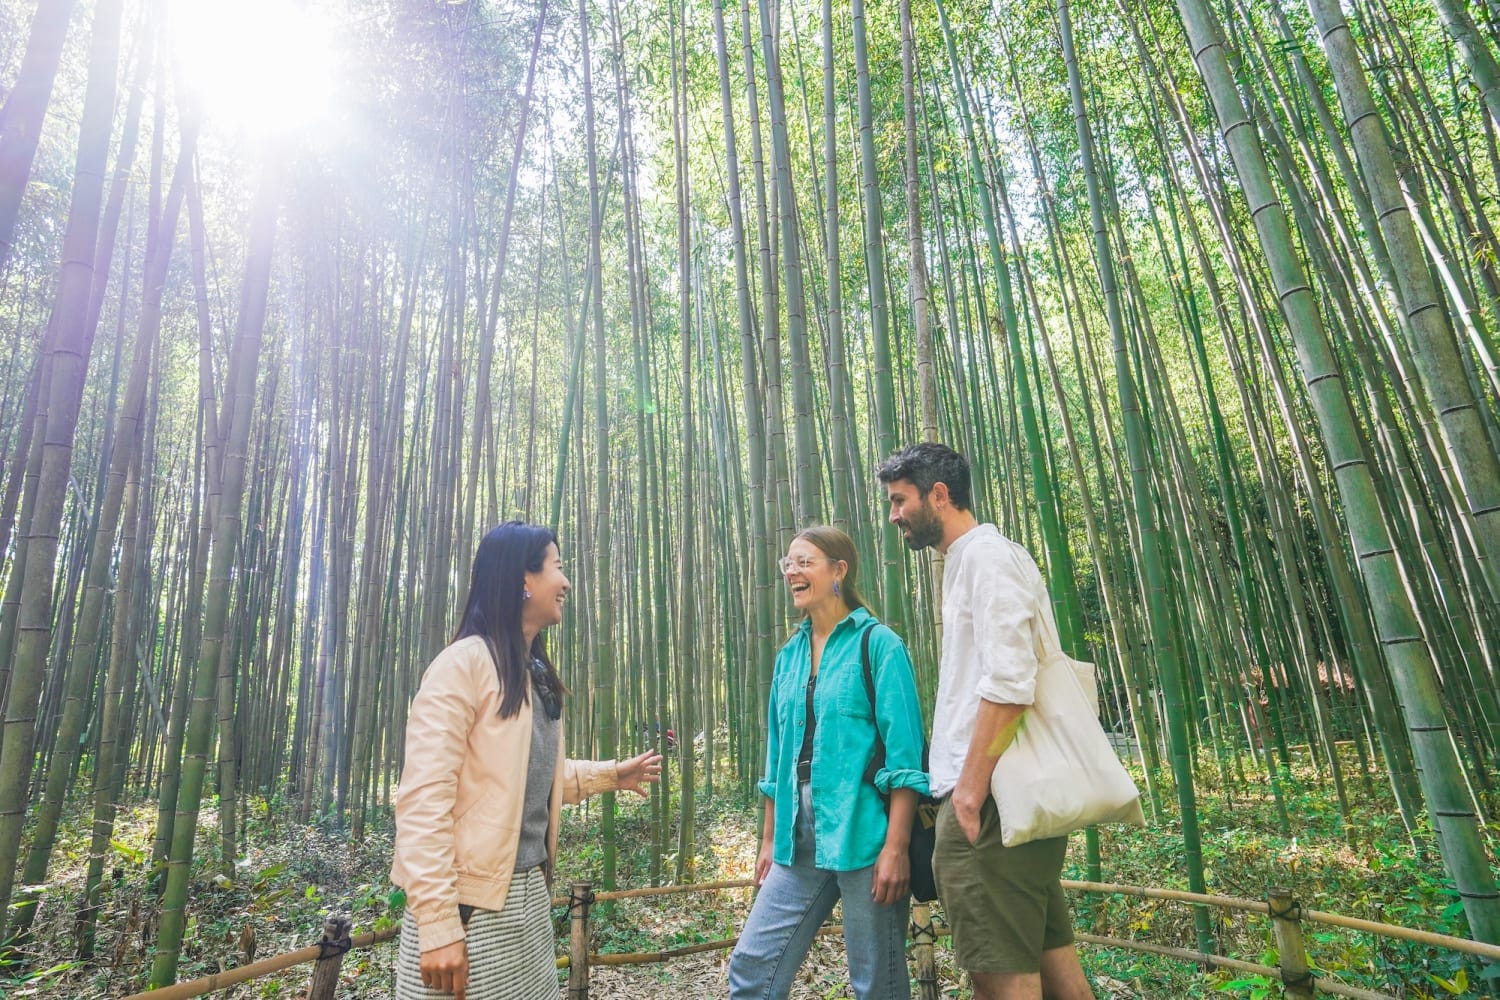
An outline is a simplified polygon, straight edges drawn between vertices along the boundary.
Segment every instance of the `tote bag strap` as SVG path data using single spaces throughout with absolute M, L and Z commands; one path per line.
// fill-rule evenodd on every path
M 1053 653 L 1063 652 L 1050 594 L 1044 578 L 1041 584 L 1033 593 L 1033 599 L 1036 605 L 1032 622 L 1033 650 L 1037 660 L 1039 671 L 1046 668 Z M 1020 562 L 1014 547 L 1009 550 L 1012 560 L 1020 567 Z
M 1093 665 L 1076 660 L 1062 647 L 1053 604 L 1045 583 L 1038 589 L 1035 599 L 1037 603 L 1033 620 L 1034 649 L 1038 660 L 1038 677 L 1044 670 L 1063 669 L 1072 676 L 1084 701 L 1096 718 L 1099 711 L 1099 700 L 1096 671 Z
M 1037 611 L 1034 627 L 1034 636 L 1040 649 L 1038 655 L 1039 663 L 1044 663 L 1055 653 L 1064 652 L 1061 645 L 1060 634 L 1056 620 L 1054 606 L 1045 584 L 1036 593 Z

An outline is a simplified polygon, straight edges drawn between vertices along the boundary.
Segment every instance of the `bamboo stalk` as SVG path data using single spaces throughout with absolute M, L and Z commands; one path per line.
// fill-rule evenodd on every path
M 318 947 L 319 953 L 308 989 L 308 1000 L 333 1000 L 336 993 L 343 957 L 350 948 L 349 932 L 351 924 L 350 918 L 342 914 L 332 914 L 326 920 Z
M 590 906 L 596 899 L 589 881 L 574 881 L 571 886 L 569 902 L 570 920 L 570 959 L 567 989 L 568 1000 L 588 1000 L 590 955 L 588 951 L 589 933 L 588 923 Z
M 1288 997 L 1305 1000 L 1314 996 L 1315 989 L 1300 925 L 1301 905 L 1293 898 L 1289 889 L 1276 887 L 1269 890 L 1267 900 L 1270 910 L 1277 947 L 1279 972 Z
M 936 926 L 932 920 L 928 903 L 913 902 L 910 927 L 919 993 L 922 1000 L 938 1000 L 938 981 L 935 964 L 934 947 L 936 936 Z

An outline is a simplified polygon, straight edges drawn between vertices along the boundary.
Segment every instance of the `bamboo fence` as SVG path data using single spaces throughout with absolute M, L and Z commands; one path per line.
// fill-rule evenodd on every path
M 1305 908 L 1286 889 L 1271 886 L 1264 901 L 1159 888 L 1064 879 L 1063 888 L 1082 893 L 1132 896 L 1263 915 L 1271 918 L 1279 952 L 1277 966 L 1248 962 L 1208 952 L 1078 932 L 1074 939 L 1087 945 L 1153 954 L 1195 964 L 1264 976 L 1282 983 L 1286 996 L 1302 1000 L 1320 993 L 1366 1000 L 1396 1000 L 1389 995 L 1345 984 L 1315 973 L 1302 934 L 1303 923 L 1323 924 L 1458 952 L 1488 961 L 1500 961 L 1500 946 Z M 598 953 L 588 951 L 591 911 L 594 904 L 607 901 L 750 888 L 754 881 L 743 879 L 593 893 L 590 881 L 573 882 L 568 896 L 554 897 L 551 905 L 570 909 L 569 951 L 557 959 L 558 969 L 568 968 L 567 1000 L 588 1000 L 590 967 L 655 964 L 690 955 L 734 948 L 737 937 L 648 952 Z M 128 996 L 125 1000 L 189 1000 L 307 963 L 315 963 L 306 1000 L 334 1000 L 343 957 L 350 950 L 366 948 L 396 938 L 400 925 L 352 936 L 349 918 L 335 914 L 327 918 L 317 944 L 202 978 Z M 936 938 L 947 936 L 950 929 L 930 921 L 926 904 L 913 904 L 912 932 L 921 1000 L 936 1000 L 938 992 L 931 951 Z M 841 925 L 821 927 L 820 936 L 842 934 Z

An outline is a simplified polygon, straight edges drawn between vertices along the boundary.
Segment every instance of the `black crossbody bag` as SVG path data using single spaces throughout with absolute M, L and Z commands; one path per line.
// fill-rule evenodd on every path
M 938 803 L 929 794 L 919 794 L 917 806 L 913 819 L 908 849 L 911 896 L 919 902 L 928 902 L 936 898 L 937 894 L 932 864 L 935 836 L 935 824 Z M 876 697 L 869 651 L 870 636 L 874 629 L 873 625 L 864 630 L 861 642 L 861 664 L 865 689 L 871 706 L 872 720 L 875 726 L 875 753 L 864 775 L 864 780 L 873 785 L 875 776 L 885 765 L 886 751 L 884 742 L 880 734 L 876 710 Z M 928 768 L 928 747 L 924 736 L 921 765 L 925 772 Z M 889 797 L 883 794 L 882 798 L 889 808 Z

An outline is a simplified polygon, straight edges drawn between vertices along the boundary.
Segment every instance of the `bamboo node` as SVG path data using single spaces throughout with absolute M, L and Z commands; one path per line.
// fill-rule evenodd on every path
M 1326 42 L 1329 37 L 1341 30 L 1348 32 L 1348 27 L 1347 22 L 1341 18 L 1320 35 L 1320 40 Z
M 1223 138 L 1228 141 L 1235 130 L 1246 127 L 1250 127 L 1252 122 L 1247 118 L 1241 118 L 1231 123 L 1224 128 L 1222 134 Z

